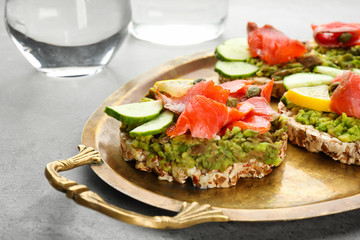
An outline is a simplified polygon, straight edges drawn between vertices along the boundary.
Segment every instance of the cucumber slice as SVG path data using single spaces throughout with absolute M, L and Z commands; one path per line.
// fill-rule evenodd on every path
M 354 71 L 353 72 L 359 75 L 360 75 L 360 69 L 354 68 L 350 70 Z
M 332 80 L 334 79 L 334 77 L 327 75 L 323 74 L 311 73 L 297 73 L 285 77 L 283 80 L 283 83 L 286 90 L 293 89 L 291 88 L 307 87 L 321 85 L 330 85 Z
M 253 65 L 248 63 L 236 61 L 232 62 L 217 61 L 215 65 L 215 71 L 219 73 L 222 76 L 226 78 L 235 79 L 250 77 L 254 75 L 260 69 L 255 65 Z
M 157 117 L 160 113 L 163 108 L 163 104 L 161 100 L 157 100 L 155 101 L 149 101 L 145 102 L 133 103 L 117 106 L 110 107 L 106 107 L 104 111 L 106 114 L 120 121 L 130 125 L 137 125 L 142 124 L 151 120 Z
M 215 52 L 215 56 L 220 60 L 231 61 L 244 61 L 251 57 L 249 50 L 249 46 L 246 38 L 234 38 L 228 40 L 224 42 L 216 48 Z
M 343 70 L 331 67 L 323 66 L 316 66 L 313 71 L 317 73 L 319 73 L 327 75 L 334 77 L 338 76 L 338 75 L 343 73 Z
M 344 70 L 339 69 L 331 67 L 322 66 L 318 66 L 314 68 L 314 72 L 316 72 L 328 75 L 335 77 L 336 77 L 340 74 L 343 74 Z M 360 75 L 360 69 L 354 68 L 350 70 L 359 75 Z
M 166 110 L 159 115 L 154 119 L 139 126 L 129 132 L 130 136 L 132 137 L 141 136 L 152 135 L 156 134 L 161 133 L 173 122 L 174 113 L 170 112 L 171 111 Z

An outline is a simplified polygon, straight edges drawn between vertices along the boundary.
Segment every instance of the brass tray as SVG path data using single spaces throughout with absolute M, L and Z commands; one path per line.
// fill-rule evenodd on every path
M 47 178 L 56 189 L 66 192 L 68 197 L 72 198 L 78 203 L 96 210 L 123 221 L 140 226 L 155 228 L 182 228 L 200 223 L 214 221 L 269 221 L 301 219 L 337 213 L 360 208 L 360 167 L 341 164 L 320 153 L 311 153 L 302 148 L 289 144 L 286 160 L 268 176 L 262 179 L 240 179 L 235 187 L 224 189 L 218 189 L 200 190 L 193 187 L 191 183 L 181 184 L 157 180 L 156 174 L 143 172 L 135 169 L 134 164 L 122 160 L 119 151 L 119 122 L 107 116 L 103 111 L 106 106 L 118 105 L 138 101 L 156 81 L 165 79 L 180 78 L 202 78 L 218 80 L 213 70 L 216 60 L 211 52 L 203 52 L 178 58 L 134 79 L 116 91 L 104 101 L 100 107 L 95 111 L 86 124 L 83 132 L 79 155 L 66 160 L 56 161 L 48 164 L 45 171 Z M 84 186 L 60 176 L 57 172 L 67 170 L 90 163 L 94 172 L 107 183 L 116 189 L 142 202 L 164 209 L 179 212 L 175 217 L 160 216 L 150 217 L 121 209 L 107 203 Z

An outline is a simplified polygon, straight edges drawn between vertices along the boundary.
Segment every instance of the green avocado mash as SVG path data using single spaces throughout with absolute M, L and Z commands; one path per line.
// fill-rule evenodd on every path
M 290 63 L 282 64 L 270 65 L 261 60 L 261 59 L 257 57 L 255 58 L 249 58 L 247 61 L 248 63 L 256 65 L 259 69 L 256 73 L 257 78 L 258 77 L 263 77 L 272 78 L 276 81 L 278 80 L 282 80 L 285 76 L 301 72 L 310 72 L 310 68 L 305 68 L 301 63 L 293 61 L 289 62 Z
M 295 117 L 296 121 L 306 125 L 312 125 L 316 129 L 322 132 L 326 132 L 332 136 L 335 137 L 344 142 L 354 142 L 360 140 L 360 119 L 353 117 L 349 117 L 344 113 L 341 115 L 331 112 L 323 112 L 305 108 L 302 108 L 292 103 L 284 97 L 281 100 L 287 108 L 296 113 Z
M 341 69 L 345 69 L 360 68 L 360 45 L 355 46 L 351 47 L 341 48 L 343 47 L 335 48 L 326 48 L 315 45 L 313 52 L 317 54 L 323 61 L 327 63 L 322 65 L 328 65 L 334 67 L 340 67 Z
M 132 143 L 133 148 L 146 150 L 160 157 L 160 167 L 166 171 L 170 170 L 171 165 L 176 165 L 185 169 L 189 169 L 197 166 L 200 170 L 205 169 L 209 171 L 214 169 L 223 171 L 229 166 L 237 162 L 246 162 L 253 157 L 267 164 L 272 164 L 277 166 L 283 161 L 278 157 L 279 149 L 282 143 L 281 137 L 284 130 L 285 132 L 287 117 L 281 116 L 272 122 L 271 130 L 263 134 L 257 132 L 252 130 L 246 130 L 242 131 L 239 127 L 235 127 L 230 131 L 228 129 L 222 138 L 209 140 L 196 138 L 186 135 L 181 135 L 170 139 L 165 134 L 155 137 L 152 135 L 135 138 Z

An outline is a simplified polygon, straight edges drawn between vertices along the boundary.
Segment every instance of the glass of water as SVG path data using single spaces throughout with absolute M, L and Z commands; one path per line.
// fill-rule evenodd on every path
M 5 22 L 7 30 L 16 46 L 29 62 L 38 70 L 50 76 L 62 77 L 83 76 L 93 74 L 100 71 L 110 60 L 127 35 L 127 28 L 131 18 L 131 12 L 129 0 L 14 0 L 6 0 L 5 11 Z
M 228 12 L 228 0 L 140 0 L 131 0 L 132 14 L 132 21 L 130 27 L 130 31 L 136 38 L 159 44 L 170 45 L 186 45 L 199 43 L 217 38 L 223 32 Z

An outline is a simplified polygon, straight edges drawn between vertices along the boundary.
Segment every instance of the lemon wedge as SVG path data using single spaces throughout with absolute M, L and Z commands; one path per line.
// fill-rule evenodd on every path
M 169 94 L 174 97 L 180 97 L 186 94 L 186 91 L 194 85 L 194 79 L 168 79 L 170 80 L 165 80 L 157 81 L 154 86 L 161 92 L 164 92 Z
M 328 93 L 329 86 L 327 85 L 318 85 L 320 86 L 308 87 L 304 87 L 291 89 L 286 92 L 285 96 L 288 100 L 297 105 L 311 109 L 320 111 L 331 112 L 330 104 L 330 100 L 329 91 Z

